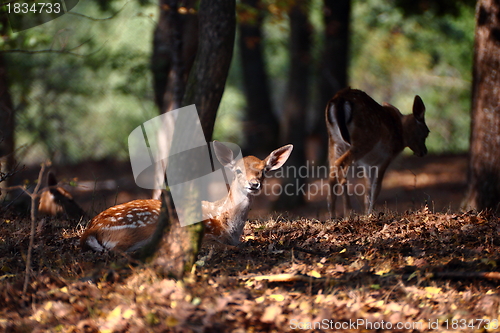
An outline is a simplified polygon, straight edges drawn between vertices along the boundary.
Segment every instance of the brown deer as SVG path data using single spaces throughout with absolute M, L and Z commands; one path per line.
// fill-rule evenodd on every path
M 227 196 L 215 202 L 202 201 L 203 222 L 205 226 L 205 234 L 224 244 L 238 245 L 240 240 L 250 207 L 253 196 L 260 191 L 267 172 L 278 169 L 286 162 L 293 149 L 293 145 L 287 145 L 273 151 L 263 161 L 254 156 L 248 156 L 235 161 L 232 151 L 224 144 L 214 141 L 214 151 L 221 164 L 231 170 L 234 174 Z M 109 208 L 92 219 L 81 238 L 81 248 L 88 248 L 98 251 L 111 250 L 115 251 L 132 252 L 137 250 L 149 243 L 156 228 L 160 211 L 161 201 L 155 199 L 137 200 Z
M 85 216 L 85 212 L 74 200 L 70 193 L 60 186 L 58 186 L 58 181 L 52 172 L 49 172 L 47 176 L 47 184 L 48 188 L 41 194 L 38 209 L 38 214 L 42 216 L 48 216 L 65 215 L 71 219 L 79 219 Z
M 335 217 L 335 204 L 337 195 L 344 194 L 344 213 L 350 210 L 346 177 L 352 164 L 358 167 L 366 179 L 365 198 L 365 210 L 367 214 L 371 214 L 376 200 L 381 190 L 381 184 L 386 170 L 391 162 L 407 146 L 418 156 L 424 156 L 427 152 L 425 141 L 430 131 L 425 122 L 425 106 L 419 95 L 415 96 L 412 114 L 404 115 L 395 107 L 387 103 L 380 105 L 364 92 L 356 89 L 347 88 L 338 92 L 327 104 L 325 113 L 327 129 L 329 138 L 329 181 L 328 204 L 331 217 Z

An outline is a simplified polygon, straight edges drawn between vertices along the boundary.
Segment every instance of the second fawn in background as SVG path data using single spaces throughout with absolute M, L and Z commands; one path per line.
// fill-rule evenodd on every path
M 52 172 L 49 172 L 47 176 L 47 186 L 50 187 L 41 194 L 38 209 L 39 215 L 53 216 L 60 215 L 65 215 L 71 219 L 80 219 L 86 215 L 84 211 L 74 200 L 70 193 L 60 186 L 58 186 L 58 181 Z
M 352 165 L 361 169 L 367 182 L 365 189 L 365 209 L 367 214 L 371 214 L 375 201 L 380 193 L 382 181 L 386 170 L 391 162 L 407 146 L 418 156 L 424 156 L 427 152 L 425 141 L 430 131 L 425 122 L 425 106 L 419 95 L 415 96 L 412 114 L 404 115 L 395 107 L 386 103 L 380 105 L 364 92 L 356 89 L 347 88 L 337 93 L 328 103 L 326 109 L 326 122 L 329 139 L 329 182 L 328 205 L 331 218 L 335 217 L 335 202 L 338 195 L 344 194 L 344 215 L 350 210 L 346 177 L 349 172 L 348 168 Z
M 252 201 L 252 197 L 260 191 L 267 172 L 278 169 L 286 162 L 293 149 L 293 145 L 287 145 L 273 151 L 263 160 L 253 156 L 248 156 L 235 161 L 232 151 L 224 144 L 214 141 L 214 151 L 221 164 L 233 171 L 234 176 L 227 196 L 215 202 L 202 201 L 203 222 L 205 226 L 205 234 L 223 243 L 238 246 Z M 151 199 L 147 200 L 136 200 L 109 208 L 92 219 L 81 238 L 81 248 L 90 248 L 97 251 L 111 250 L 116 251 L 133 252 L 148 244 L 156 228 L 159 216 L 161 204 L 160 200 Z

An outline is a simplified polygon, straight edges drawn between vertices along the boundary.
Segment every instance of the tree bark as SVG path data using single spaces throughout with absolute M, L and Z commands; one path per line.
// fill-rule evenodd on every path
M 199 29 L 200 33 L 197 56 L 189 77 L 183 104 L 186 105 L 195 104 L 197 108 L 204 134 L 207 142 L 211 141 L 216 115 L 224 89 L 232 57 L 234 44 L 236 21 L 234 0 L 202 0 L 200 6 L 199 14 L 200 24 Z
M 7 64 L 4 54 L 0 51 L 0 160 L 0 172 L 7 173 L 13 171 L 15 160 L 14 152 L 15 146 L 15 139 L 14 135 L 15 123 L 15 112 L 9 88 Z M 0 22 L 2 34 L 3 36 L 8 29 L 8 23 L 6 19 L 6 15 L 3 15 Z M 0 187 L 4 188 L 8 187 L 8 179 L 7 179 L 0 183 Z M 5 195 L 2 192 L 0 189 L 0 196 Z
M 349 47 L 349 29 L 351 5 L 351 0 L 324 0 L 325 43 L 322 62 L 321 85 L 321 90 L 320 92 L 322 100 L 325 106 L 329 99 L 339 90 L 346 87 L 348 83 Z
M 242 0 L 242 4 L 245 4 L 249 10 L 240 21 L 239 28 L 240 33 L 239 42 L 242 64 L 244 89 L 247 105 L 245 109 L 244 131 L 246 140 L 243 150 L 244 155 L 257 155 L 266 154 L 274 149 L 278 146 L 279 134 L 279 124 L 273 112 L 266 68 L 262 53 L 262 10 L 259 8 L 260 0 Z
M 192 67 L 196 54 L 198 39 L 198 18 L 194 8 L 195 0 L 159 0 L 160 18 L 154 34 L 153 47 L 153 54 L 151 62 L 154 81 L 155 101 L 161 114 L 181 107 L 189 73 Z M 161 135 L 157 138 L 158 152 L 161 156 L 169 156 L 169 148 L 166 137 Z M 155 172 L 155 178 L 161 180 L 164 176 L 164 168 L 158 166 Z M 160 199 L 161 189 L 155 189 L 152 194 L 153 198 Z
M 236 22 L 235 17 L 235 0 L 203 0 L 200 5 L 199 14 L 199 39 L 198 52 L 191 72 L 189 76 L 186 92 L 183 101 L 183 105 L 195 104 L 197 109 L 206 142 L 211 141 L 217 111 L 224 89 L 233 52 Z M 161 245 L 152 263 L 159 273 L 180 278 L 191 269 L 197 257 L 203 235 L 203 224 L 199 223 L 181 227 L 178 221 L 173 221 L 168 228 L 169 232 L 163 235 Z M 192 202 L 200 203 L 198 189 L 193 189 L 189 195 Z M 192 172 L 197 168 L 201 167 L 201 163 L 192 163 L 185 167 Z M 176 142 L 175 135 L 171 146 L 180 145 L 184 142 Z M 175 162 L 182 166 L 182 156 Z M 192 216 L 192 220 L 197 220 L 198 216 Z M 190 211 L 189 206 L 185 211 Z
M 291 9 L 289 14 L 291 31 L 290 32 L 290 71 L 288 85 L 284 103 L 284 107 L 281 127 L 282 135 L 282 143 L 286 144 L 290 143 L 294 145 L 294 150 L 287 162 L 286 168 L 297 171 L 299 167 L 305 165 L 305 161 L 306 113 L 308 104 L 309 86 L 309 77 L 310 49 L 311 27 L 309 23 L 306 10 L 308 1 L 298 1 Z M 303 204 L 304 200 L 303 196 L 300 190 L 306 180 L 301 177 L 294 177 L 294 173 L 285 172 L 285 177 L 282 184 L 283 191 L 276 204 L 276 209 L 288 209 Z
M 480 0 L 477 4 L 473 78 L 471 135 L 469 169 L 469 186 L 465 204 L 467 208 L 479 210 L 489 209 L 498 210 L 500 201 L 500 74 L 499 70 L 500 66 L 500 5 L 497 1 L 489 0 Z
M 324 45 L 322 57 L 318 72 L 318 103 L 315 109 L 316 114 L 312 128 L 311 136 L 317 143 L 319 149 L 319 153 L 317 157 L 321 162 L 326 161 L 328 143 L 325 123 L 324 118 L 324 111 L 327 103 L 335 94 L 335 93 L 348 85 L 349 45 L 351 0 L 324 0 L 323 12 L 323 16 L 325 28 L 324 33 Z

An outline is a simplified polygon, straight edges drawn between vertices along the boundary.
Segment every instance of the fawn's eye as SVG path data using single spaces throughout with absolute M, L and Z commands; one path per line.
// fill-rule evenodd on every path
M 241 169 L 237 169 L 236 168 L 235 173 L 239 175 L 239 174 L 243 174 L 242 173 Z

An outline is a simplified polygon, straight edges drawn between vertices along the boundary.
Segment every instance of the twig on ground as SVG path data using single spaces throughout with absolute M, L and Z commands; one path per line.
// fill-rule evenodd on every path
M 284 274 L 268 275 L 263 275 L 245 276 L 237 277 L 238 279 L 243 280 L 267 281 L 276 283 L 296 282 L 321 283 L 328 281 L 341 281 L 341 278 L 325 277 L 319 278 L 305 275 L 285 273 Z M 436 272 L 429 275 L 430 278 L 441 279 L 479 279 L 500 280 L 500 272 Z M 408 278 L 413 274 L 404 274 L 401 276 L 403 279 Z M 379 279 L 386 279 L 387 277 L 378 276 Z M 368 272 L 367 273 L 376 277 L 376 276 Z M 390 277 L 395 277 L 395 275 L 391 275 Z
M 298 274 L 290 274 L 284 273 L 286 274 L 267 275 L 253 276 L 245 276 L 239 277 L 239 279 L 261 281 L 266 280 L 270 282 L 308 282 L 308 283 L 312 282 L 316 283 L 321 282 L 325 282 L 327 278 L 319 278 Z
M 29 282 L 29 279 L 31 271 L 31 259 L 34 242 L 35 235 L 36 215 L 36 211 L 37 207 L 36 204 L 36 200 L 39 195 L 39 189 L 42 182 L 43 176 L 46 166 L 44 162 L 41 166 L 38 178 L 38 182 L 32 194 L 26 192 L 31 198 L 31 223 L 30 238 L 27 256 L 26 264 L 25 279 L 23 289 L 23 295 L 26 295 L 27 290 Z
M 447 279 L 445 278 L 460 279 L 481 279 L 496 280 L 500 280 L 500 272 L 434 272 L 436 273 L 432 273 L 432 277 L 435 278 L 440 278 Z
M 288 250 L 292 250 L 302 252 L 309 254 L 319 256 L 326 257 L 330 256 L 326 253 L 306 249 L 299 247 L 295 246 L 291 248 L 286 249 Z

